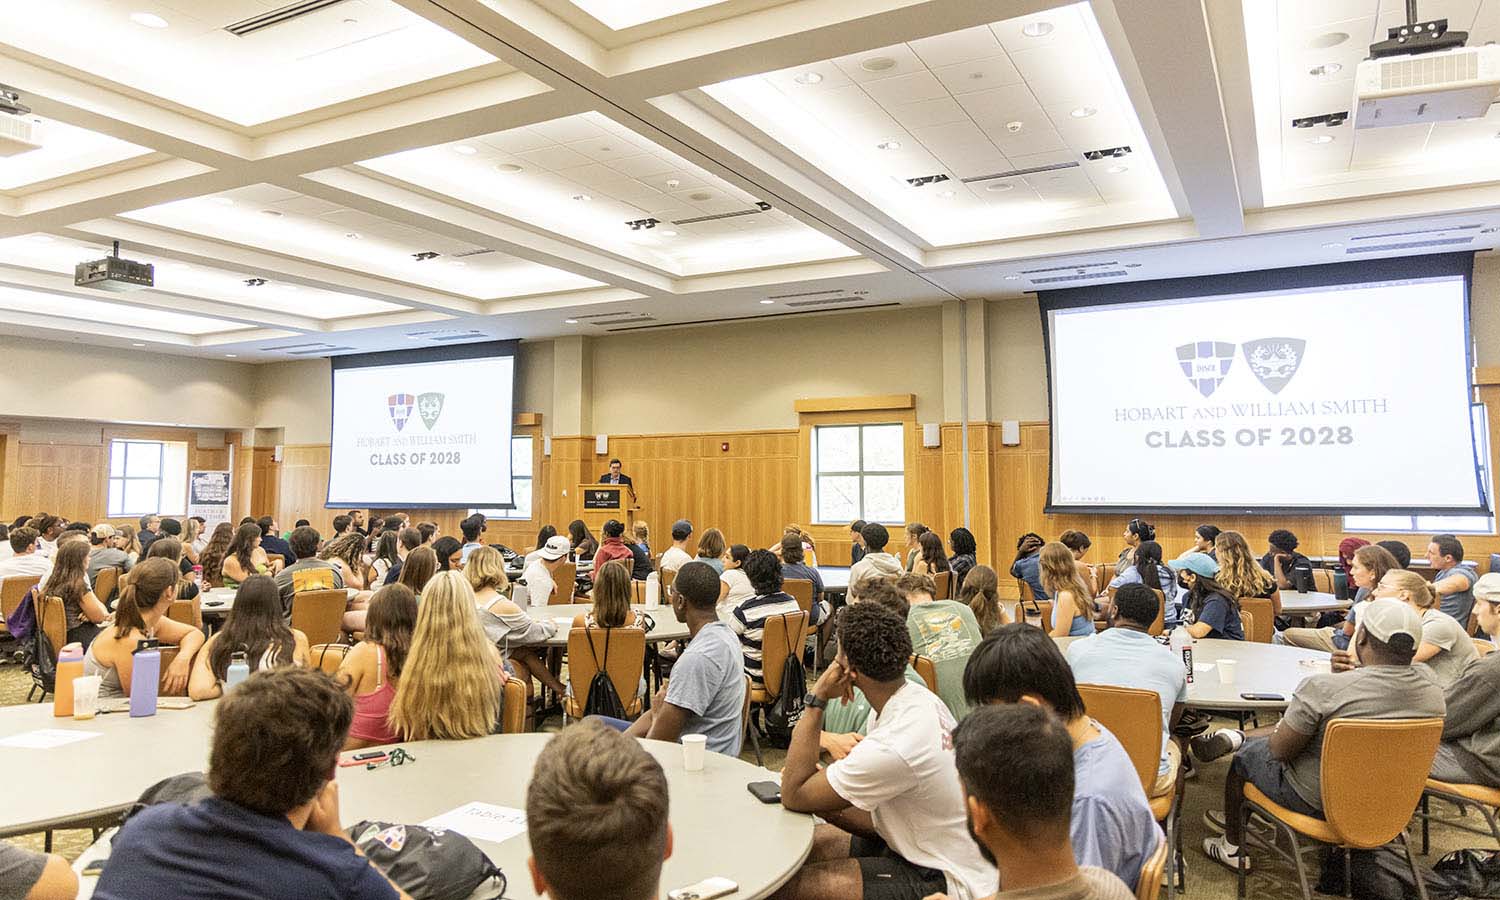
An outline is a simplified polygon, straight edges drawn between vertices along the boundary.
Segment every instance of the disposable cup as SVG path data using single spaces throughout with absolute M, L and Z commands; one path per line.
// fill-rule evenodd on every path
M 683 748 L 685 770 L 690 772 L 703 771 L 706 753 L 706 735 L 700 734 L 687 734 L 682 736 L 681 740 Z
M 1235 672 L 1238 661 L 1231 659 L 1219 659 L 1215 661 L 1221 685 L 1233 685 L 1235 682 Z
M 101 676 L 81 676 L 73 679 L 74 700 L 73 711 L 73 717 L 78 720 L 86 720 L 94 718 L 97 712 L 100 685 L 102 680 Z

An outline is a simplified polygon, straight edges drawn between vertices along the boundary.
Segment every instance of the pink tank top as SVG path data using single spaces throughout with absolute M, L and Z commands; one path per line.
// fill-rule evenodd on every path
M 387 715 L 395 695 L 394 684 L 385 677 L 385 656 L 383 648 L 377 645 L 377 690 L 354 698 L 355 708 L 350 730 L 351 737 L 377 744 L 395 743 L 399 739 L 387 722 Z

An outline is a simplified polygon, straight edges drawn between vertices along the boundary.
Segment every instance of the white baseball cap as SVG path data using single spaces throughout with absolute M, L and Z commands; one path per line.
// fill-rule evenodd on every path
M 571 551 L 570 539 L 566 536 L 558 535 L 549 539 L 539 552 L 542 559 L 553 561 L 566 557 Z
M 1422 619 L 1413 607 L 1403 602 L 1388 598 L 1380 598 L 1369 602 L 1358 615 L 1358 625 L 1381 642 L 1389 643 L 1394 636 L 1403 634 L 1411 637 L 1413 648 L 1420 644 L 1422 637 Z

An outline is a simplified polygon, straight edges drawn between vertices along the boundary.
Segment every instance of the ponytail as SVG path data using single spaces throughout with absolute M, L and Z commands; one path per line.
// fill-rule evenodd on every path
M 115 612 L 116 635 L 126 634 L 133 630 L 146 631 L 144 613 L 158 604 L 166 591 L 177 583 L 178 568 L 165 558 L 157 557 L 141 561 L 123 576 Z

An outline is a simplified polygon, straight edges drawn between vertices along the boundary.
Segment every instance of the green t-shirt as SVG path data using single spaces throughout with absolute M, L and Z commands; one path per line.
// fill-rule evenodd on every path
M 823 731 L 836 734 L 853 733 L 866 734 L 868 721 L 871 711 L 871 705 L 862 691 L 855 688 L 852 701 L 846 702 L 840 698 L 830 700 L 824 712 Z M 905 674 L 906 681 L 926 687 L 925 682 L 912 666 L 908 665 Z
M 969 710 L 962 684 L 964 670 L 971 654 L 983 636 L 971 609 L 962 603 L 950 600 L 940 600 L 912 606 L 908 616 L 908 630 L 915 655 L 927 657 L 933 661 L 937 679 L 937 693 L 957 720 L 962 720 Z

